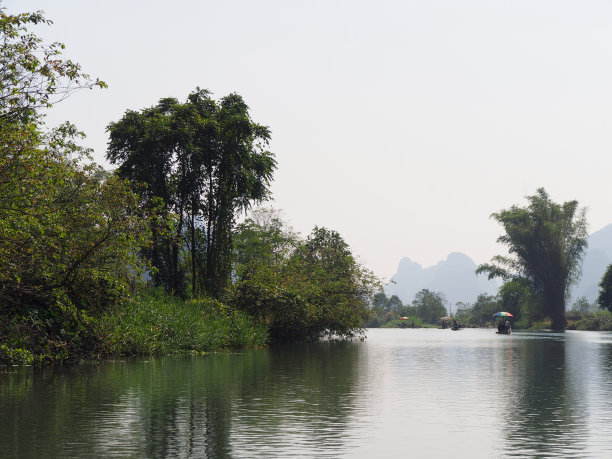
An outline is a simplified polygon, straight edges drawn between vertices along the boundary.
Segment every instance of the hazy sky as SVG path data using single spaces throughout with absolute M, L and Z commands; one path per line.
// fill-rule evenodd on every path
M 404 255 L 426 267 L 446 258 L 449 253 L 460 250 L 481 264 L 504 250 L 496 242 L 502 228 L 488 216 L 513 204 L 525 205 L 525 197 L 543 185 L 556 203 L 575 199 L 588 208 L 591 233 L 612 222 L 612 1 L 531 0 L 307 1 L 104 0 L 3 0 L 8 14 L 42 9 L 55 25 L 34 29 L 41 37 L 66 43 L 65 56 L 81 63 L 86 72 L 107 81 L 109 89 L 78 92 L 55 108 L 48 118 L 49 125 L 68 119 L 85 131 L 99 163 L 104 163 L 107 123 L 118 120 L 127 109 L 141 110 L 170 95 L 183 100 L 197 86 L 211 90 L 216 99 L 237 91 L 251 108 L 253 120 L 272 129 L 271 149 L 279 162 L 273 185 L 274 207 L 282 210 L 293 228 L 305 235 L 316 225 L 338 230 L 366 266 L 385 279 L 392 276 Z

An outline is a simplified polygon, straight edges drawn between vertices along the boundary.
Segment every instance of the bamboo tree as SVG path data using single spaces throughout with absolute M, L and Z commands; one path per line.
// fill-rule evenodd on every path
M 510 256 L 495 256 L 491 263 L 478 266 L 477 273 L 488 273 L 489 278 L 500 277 L 506 280 L 515 279 L 523 279 L 527 281 L 533 295 L 540 299 L 543 314 L 550 316 L 552 322 L 551 327 L 556 330 L 562 330 L 566 327 L 565 306 L 570 286 L 579 279 L 581 271 L 581 263 L 587 243 L 587 224 L 584 209 L 579 209 L 577 200 L 559 204 L 552 202 L 544 189 L 540 187 L 535 195 L 527 197 L 529 204 L 526 208 L 515 206 L 491 215 L 504 227 L 505 234 L 498 238 L 498 242 L 508 247 Z
M 250 117 L 248 107 L 240 96 L 232 93 L 217 102 L 212 99 L 209 91 L 197 88 L 183 104 L 174 99 L 163 99 L 155 106 L 140 112 L 128 111 L 121 120 L 109 125 L 110 140 L 107 158 L 118 166 L 120 175 L 128 179 L 141 195 L 145 206 L 152 207 L 156 199 L 163 203 L 164 215 L 175 215 L 173 223 L 167 226 L 167 236 L 157 238 L 149 255 L 158 272 L 157 279 L 159 283 L 176 292 L 183 293 L 188 273 L 191 278 L 191 289 L 194 294 L 200 289 L 215 296 L 221 295 L 231 272 L 232 241 L 231 236 L 237 214 L 246 210 L 255 202 L 261 202 L 269 197 L 269 186 L 276 164 L 273 154 L 266 150 L 270 137 L 269 129 L 253 122 Z

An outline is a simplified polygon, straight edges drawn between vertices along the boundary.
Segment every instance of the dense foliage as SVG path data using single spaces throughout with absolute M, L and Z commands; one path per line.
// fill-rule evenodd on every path
M 108 158 L 120 168 L 111 174 L 90 161 L 89 150 L 79 144 L 83 135 L 70 123 L 46 132 L 42 112 L 77 88 L 106 86 L 82 73 L 78 64 L 60 58 L 61 43 L 48 46 L 26 29 L 29 24 L 49 23 L 41 13 L 8 16 L 3 13 L 0 26 L 0 277 L 0 363 L 67 361 L 116 354 L 175 352 L 264 345 L 270 337 L 277 340 L 312 341 L 324 336 L 351 337 L 359 335 L 375 279 L 359 265 L 338 233 L 318 227 L 304 240 L 285 228 L 273 211 L 257 213 L 234 231 L 237 215 L 269 197 L 269 186 L 276 163 L 267 146 L 270 136 L 268 128 L 254 123 L 242 98 L 234 93 L 214 102 L 208 91 L 196 89 L 184 103 L 168 97 L 149 109 L 126 112 L 122 119 L 109 125 L 110 138 Z M 139 291 L 146 269 L 165 290 Z M 226 306 L 211 298 L 225 295 L 231 305 Z
M 612 265 L 609 265 L 605 272 L 599 285 L 600 289 L 597 301 L 601 309 L 606 309 L 612 312 Z
M 577 201 L 571 201 L 560 204 L 553 203 L 544 189 L 540 188 L 535 195 L 526 197 L 530 204 L 526 207 L 513 206 L 492 215 L 504 228 L 505 234 L 499 237 L 498 241 L 508 247 L 510 256 L 496 256 L 492 263 L 479 266 L 477 273 L 488 273 L 489 278 L 500 277 L 505 280 L 518 280 L 527 284 L 533 297 L 537 299 L 539 313 L 551 317 L 551 327 L 556 330 L 564 329 L 566 325 L 565 308 L 569 288 L 577 279 L 580 274 L 581 263 L 586 247 L 587 227 L 584 210 L 579 210 Z
M 180 352 L 202 352 L 223 349 L 265 346 L 268 338 L 266 326 L 257 323 L 244 312 L 232 309 L 211 298 L 196 298 L 184 301 L 176 297 L 171 297 L 158 289 L 152 289 L 108 311 L 101 320 L 101 326 L 106 335 L 107 352 L 117 355 L 154 354 Z
M 361 327 L 368 315 L 368 303 L 376 283 L 374 277 L 357 263 L 348 246 L 337 232 L 316 227 L 304 241 L 285 228 L 277 217 L 258 223 L 251 218 L 237 227 L 235 238 L 238 242 L 235 269 L 236 280 L 226 295 L 228 303 L 249 313 L 269 327 L 271 339 L 275 341 L 315 341 L 323 336 L 346 338 L 360 336 Z
M 423 289 L 416 294 L 412 304 L 415 309 L 416 316 L 420 318 L 425 322 L 431 324 L 439 322 L 441 317 L 447 316 L 448 312 L 444 305 L 446 301 L 442 293 L 434 292 L 427 289 Z
M 404 306 L 400 298 L 396 294 L 388 298 L 382 289 L 373 295 L 370 307 L 370 315 L 365 324 L 366 328 L 388 327 L 397 326 L 401 325 L 402 321 L 399 317 L 410 317 L 410 325 L 414 324 L 415 317 L 413 308 L 409 306 Z
M 382 289 L 373 296 L 370 307 L 370 317 L 366 323 L 366 327 L 410 327 L 433 326 L 440 325 L 442 317 L 448 316 L 449 312 L 447 311 L 445 295 L 441 292 L 434 292 L 427 289 L 423 289 L 416 294 L 411 304 L 404 305 L 399 297 L 393 295 L 388 298 Z
M 1 73 L 0 102 L 0 310 L 3 319 L 0 325 L 0 361 L 18 357 L 22 360 L 63 360 L 70 356 L 94 353 L 99 339 L 91 318 L 115 304 L 129 288 L 138 272 L 140 261 L 135 256 L 137 248 L 146 243 L 147 233 L 139 218 L 136 197 L 121 179 L 105 172 L 89 160 L 89 151 L 78 144 L 81 134 L 70 123 L 44 133 L 41 115 L 37 110 L 50 106 L 55 98 L 64 96 L 77 86 L 104 86 L 102 82 L 91 83 L 75 63 L 61 60 L 58 51 L 64 47 L 56 43 L 46 47 L 39 38 L 27 32 L 27 26 L 45 21 L 41 13 L 10 16 L 3 13 L 0 22 L 0 69 Z
M 120 176 L 129 180 L 134 190 L 140 194 L 142 207 L 158 214 L 160 218 L 152 220 L 153 244 L 142 252 L 153 264 L 155 283 L 182 296 L 186 295 L 189 283 L 192 295 L 201 292 L 217 296 L 222 293 L 230 276 L 232 248 L 231 233 L 237 213 L 248 209 L 253 202 L 261 202 L 269 197 L 269 186 L 276 163 L 272 154 L 266 149 L 270 136 L 268 128 L 255 123 L 251 120 L 247 106 L 238 94 L 229 94 L 218 103 L 211 98 L 209 92 L 198 88 L 190 94 L 184 104 L 173 98 L 161 99 L 157 105 L 140 111 L 127 111 L 122 119 L 109 125 L 110 140 L 107 157 L 113 164 L 117 164 Z
M 493 315 L 500 310 L 499 298 L 494 296 L 488 295 L 483 293 L 479 295 L 473 304 L 462 304 L 462 307 L 456 310 L 455 317 L 459 322 L 469 326 L 489 326 L 494 322 Z
M 603 331 L 612 331 L 612 312 L 606 310 L 604 311 L 590 312 L 586 314 L 579 320 L 575 324 L 573 328 L 580 330 Z

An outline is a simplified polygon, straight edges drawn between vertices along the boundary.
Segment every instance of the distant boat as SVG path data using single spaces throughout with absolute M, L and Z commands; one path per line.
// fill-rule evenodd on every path
M 509 320 L 507 320 L 505 324 L 499 323 L 498 325 L 498 329 L 497 334 L 511 334 L 511 326 Z M 510 318 L 515 317 L 511 313 L 503 311 L 504 312 L 499 312 L 493 315 L 493 317 L 508 317 Z

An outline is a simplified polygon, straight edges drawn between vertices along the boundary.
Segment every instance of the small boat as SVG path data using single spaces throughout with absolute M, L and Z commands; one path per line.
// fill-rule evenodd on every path
M 509 320 L 508 319 L 505 323 L 501 323 L 501 321 L 498 325 L 498 329 L 497 334 L 511 334 L 511 328 L 512 328 Z M 494 318 L 505 317 L 511 318 L 514 317 L 513 314 L 503 311 L 497 313 L 493 315 Z
M 495 333 L 500 334 L 506 334 L 508 335 L 512 333 L 512 330 L 510 326 L 505 326 L 507 325 L 500 324 L 498 327 L 498 331 Z

